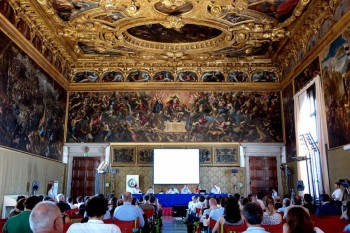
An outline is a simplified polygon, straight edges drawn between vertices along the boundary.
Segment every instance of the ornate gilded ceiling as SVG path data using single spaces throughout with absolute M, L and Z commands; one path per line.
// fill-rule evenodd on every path
M 3 13 L 49 62 L 69 81 L 74 82 L 74 75 L 78 72 L 97 72 L 101 79 L 106 72 L 121 72 L 126 76 L 132 72 L 144 70 L 153 76 L 158 72 L 167 70 L 175 76 L 183 72 L 192 71 L 201 75 L 205 72 L 222 72 L 226 78 L 232 72 L 245 72 L 251 76 L 257 71 L 275 72 L 278 76 L 278 81 L 282 81 L 285 76 L 303 57 L 322 36 L 318 35 L 318 30 L 324 26 L 325 19 L 330 18 L 339 4 L 340 0 L 217 0 L 0 0 L 0 5 Z M 30 33 L 25 34 L 28 26 Z M 313 41 L 309 42 L 313 37 L 318 37 Z M 11 10 L 7 9 L 6 4 L 10 6 Z M 13 20 L 11 14 L 15 15 Z

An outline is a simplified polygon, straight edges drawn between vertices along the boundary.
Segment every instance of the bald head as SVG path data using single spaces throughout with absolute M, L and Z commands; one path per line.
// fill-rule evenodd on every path
M 131 204 L 132 198 L 132 194 L 129 192 L 124 192 L 122 196 L 124 202 L 130 202 Z
M 210 197 L 209 202 L 210 207 L 215 206 L 217 206 L 217 202 L 215 198 L 211 198 Z
M 31 212 L 29 220 L 31 230 L 35 233 L 62 233 L 63 231 L 63 222 L 62 215 L 57 205 L 54 203 L 50 201 L 43 201 L 36 205 Z

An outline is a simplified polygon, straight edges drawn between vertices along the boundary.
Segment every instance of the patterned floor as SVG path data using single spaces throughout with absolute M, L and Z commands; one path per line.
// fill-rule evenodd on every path
M 181 218 L 177 218 L 169 216 L 164 216 L 163 219 L 163 225 L 161 229 L 161 232 L 164 233 L 186 233 L 187 231 L 187 225 L 184 224 Z

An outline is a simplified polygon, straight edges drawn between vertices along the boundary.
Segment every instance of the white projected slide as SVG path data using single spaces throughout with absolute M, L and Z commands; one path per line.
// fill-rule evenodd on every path
M 154 149 L 154 184 L 199 184 L 199 149 Z

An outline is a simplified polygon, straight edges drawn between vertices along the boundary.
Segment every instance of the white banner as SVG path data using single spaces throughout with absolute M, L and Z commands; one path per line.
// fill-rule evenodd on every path
M 126 175 L 126 192 L 130 192 L 132 193 L 134 188 L 136 184 L 139 185 L 139 175 Z

